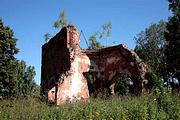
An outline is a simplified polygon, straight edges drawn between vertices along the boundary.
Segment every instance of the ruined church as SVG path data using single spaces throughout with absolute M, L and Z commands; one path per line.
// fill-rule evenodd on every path
M 86 74 L 91 74 L 93 81 L 93 85 L 96 92 L 105 87 L 109 89 L 112 95 L 114 94 L 115 78 L 124 73 L 128 74 L 133 82 L 133 94 L 141 94 L 144 88 L 144 86 L 148 81 L 144 78 L 147 71 L 147 67 L 137 55 L 134 51 L 130 50 L 124 45 L 122 44 L 110 47 L 94 50 L 85 50 L 81 49 L 79 45 L 80 41 L 79 33 L 75 26 L 67 26 L 62 28 L 60 32 L 55 35 L 55 36 L 42 46 L 42 53 L 41 76 L 41 95 L 47 98 L 48 103 L 54 103 L 57 105 L 63 104 L 68 101 L 87 100 L 89 99 L 89 91 L 87 83 Z

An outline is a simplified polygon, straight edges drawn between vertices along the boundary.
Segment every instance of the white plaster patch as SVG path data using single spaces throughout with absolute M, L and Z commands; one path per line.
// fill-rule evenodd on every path
M 80 60 L 79 59 L 80 63 L 80 64 L 84 64 L 88 66 L 88 68 L 84 71 L 81 72 L 88 72 L 90 69 L 90 67 L 89 67 L 91 63 L 89 57 L 86 55 L 82 56 L 84 57 L 79 58 Z
M 57 99 L 58 99 L 57 104 L 59 104 L 63 103 L 67 101 L 73 102 L 74 101 L 79 100 L 85 97 L 86 98 L 90 97 L 87 95 L 89 94 L 88 89 L 85 88 L 87 85 L 86 81 L 84 81 L 84 75 L 83 77 L 82 73 L 88 71 L 89 69 L 90 61 L 88 57 L 83 55 L 84 56 L 75 56 L 74 60 L 72 61 L 70 71 L 69 69 L 70 74 L 69 76 L 65 76 L 64 80 L 61 87 L 60 87 L 58 91 L 59 95 Z M 85 62 L 86 66 L 84 69 L 79 69 L 80 65 L 84 64 Z M 87 96 L 82 95 L 85 93 Z
M 134 63 L 132 62 L 129 63 L 131 64 L 129 65 L 134 66 Z
M 72 77 L 71 75 L 72 79 L 69 94 L 70 101 L 71 101 L 75 98 L 78 99 L 77 93 L 80 91 L 82 84 L 81 86 L 81 81 L 82 77 L 79 72 L 78 70 L 79 64 L 78 65 L 79 59 L 80 58 L 76 57 L 75 58 L 72 64 L 71 68 L 73 72 Z
M 85 59 L 82 59 L 82 57 L 77 56 L 79 57 L 75 57 L 74 62 L 73 60 L 71 68 L 73 72 L 73 73 L 71 77 L 72 82 L 70 88 L 69 95 L 70 101 L 72 101 L 76 99 L 81 99 L 81 96 L 78 95 L 78 94 L 86 91 L 83 91 L 83 87 L 85 83 L 84 80 L 83 82 L 84 76 L 83 77 L 82 72 L 85 72 L 89 70 L 89 67 L 86 67 L 88 68 L 84 71 L 79 71 L 79 65 L 83 63 L 90 65 L 90 61 L 88 57 L 86 55 Z

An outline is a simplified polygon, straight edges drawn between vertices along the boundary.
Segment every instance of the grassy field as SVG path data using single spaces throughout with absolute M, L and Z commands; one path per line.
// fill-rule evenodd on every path
M 0 100 L 0 120 L 59 120 L 63 119 L 65 120 L 69 119 L 86 120 L 158 120 L 156 119 L 163 120 L 168 120 L 172 119 L 176 120 L 180 120 L 180 97 L 178 96 L 175 97 L 170 95 L 166 95 L 158 97 L 152 96 L 147 96 L 145 95 L 140 97 L 131 97 L 127 96 L 119 97 L 101 98 L 91 99 L 88 103 L 83 103 L 79 102 L 71 104 L 67 104 L 57 109 L 53 106 L 50 107 L 36 98 L 32 98 L 24 100 L 12 100 L 14 101 L 6 100 Z

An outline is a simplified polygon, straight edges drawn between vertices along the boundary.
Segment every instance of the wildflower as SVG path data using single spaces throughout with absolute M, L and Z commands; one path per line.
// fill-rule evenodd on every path
M 122 120 L 126 120 L 126 117 L 124 115 Z
M 111 116 L 109 120 L 114 120 Z
M 99 116 L 99 113 L 97 112 L 94 113 L 96 114 L 94 115 Z

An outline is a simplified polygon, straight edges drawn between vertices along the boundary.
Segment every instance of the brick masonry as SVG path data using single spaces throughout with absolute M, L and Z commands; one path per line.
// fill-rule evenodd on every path
M 77 29 L 73 26 L 68 26 L 63 28 L 62 28 L 60 32 L 53 37 L 50 41 L 42 46 L 42 55 L 41 78 L 41 95 L 46 97 L 49 103 L 54 103 L 58 105 L 62 105 L 66 102 L 71 102 L 79 100 L 85 100 L 85 101 L 89 99 L 89 92 L 85 75 L 87 73 L 92 73 L 93 77 L 95 91 L 98 92 L 102 88 L 106 88 L 110 89 L 111 94 L 114 94 L 114 90 L 115 80 L 114 78 L 118 77 L 120 74 L 124 73 L 128 74 L 133 82 L 133 90 L 134 94 L 140 94 L 143 90 L 145 84 L 147 84 L 147 80 L 145 79 L 145 75 L 148 69 L 146 65 L 142 62 L 134 51 L 128 49 L 125 45 L 121 44 L 116 46 L 109 47 L 96 50 L 84 50 L 80 49 L 79 42 L 80 42 L 79 37 L 79 33 Z

